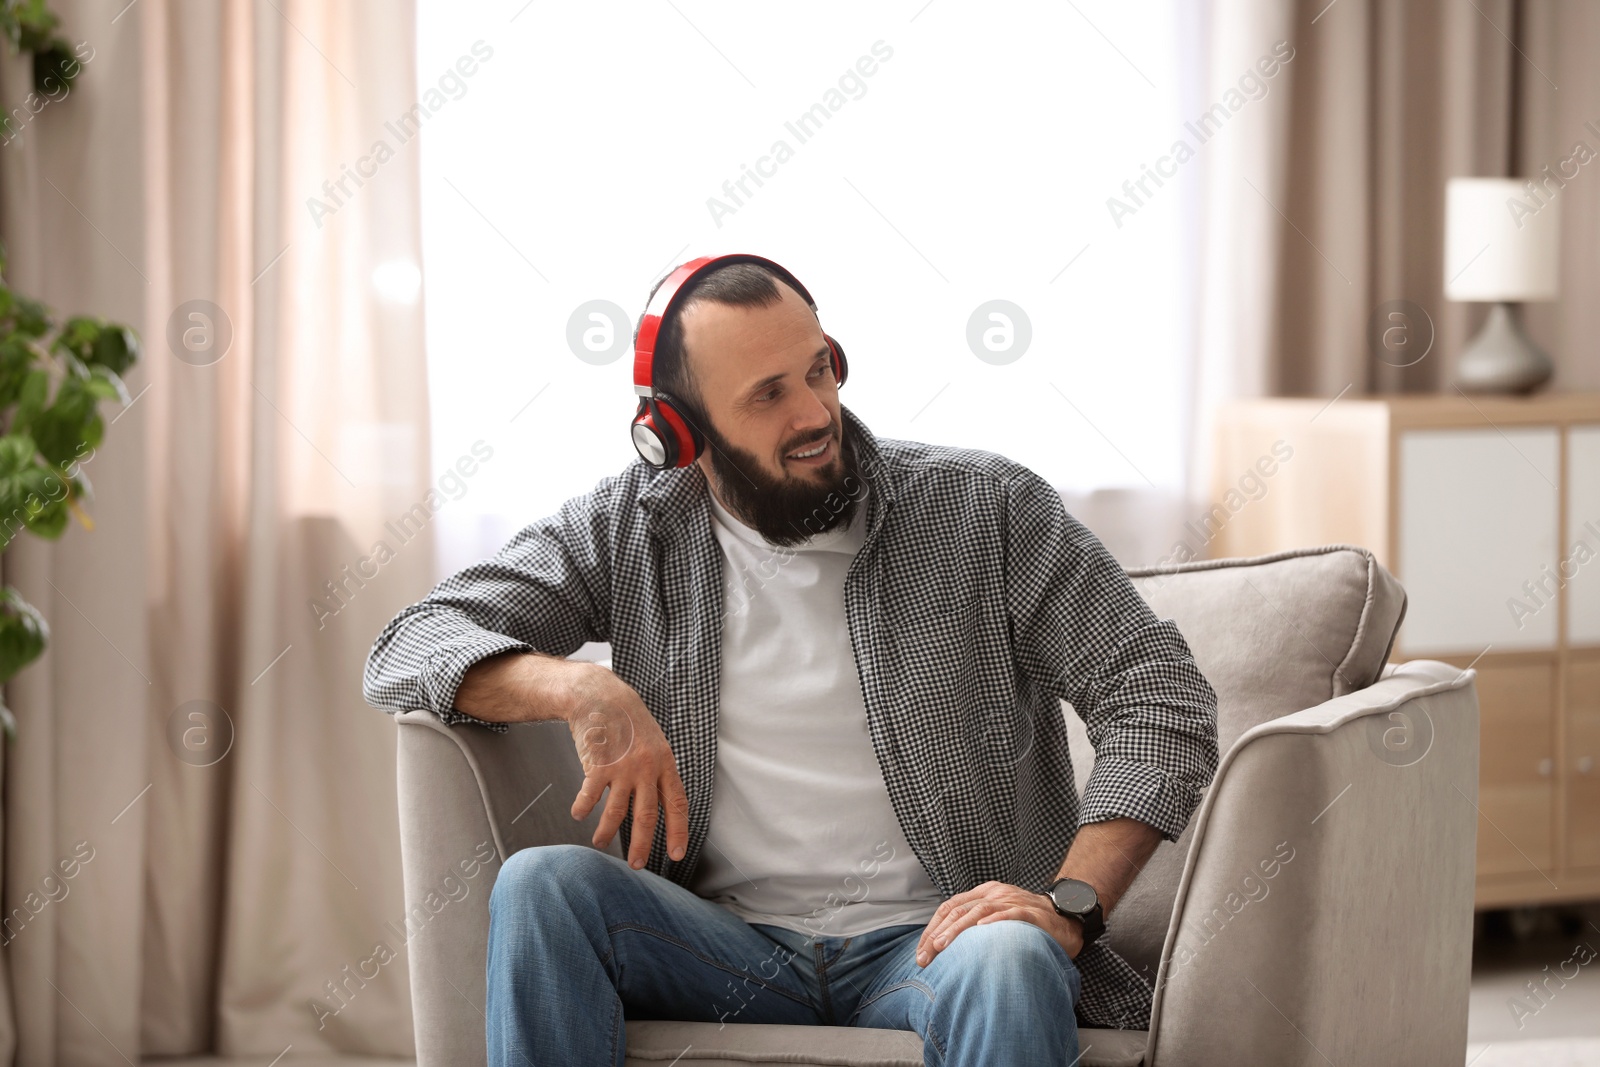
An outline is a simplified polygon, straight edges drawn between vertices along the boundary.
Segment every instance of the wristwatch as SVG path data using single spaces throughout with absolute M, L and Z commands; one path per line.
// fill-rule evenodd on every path
M 1088 883 L 1074 878 L 1059 878 L 1044 893 L 1051 899 L 1057 913 L 1065 917 L 1079 919 L 1083 928 L 1083 941 L 1086 946 L 1104 934 L 1105 926 L 1102 907 L 1095 889 Z

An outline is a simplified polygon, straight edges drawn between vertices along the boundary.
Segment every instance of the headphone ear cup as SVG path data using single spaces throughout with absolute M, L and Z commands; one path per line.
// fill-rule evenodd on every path
M 831 361 L 836 382 L 836 386 L 841 386 L 845 383 L 848 373 L 848 366 L 843 347 L 833 338 L 825 333 L 824 336 L 832 353 Z
M 655 424 L 661 437 L 668 443 L 666 467 L 687 467 L 697 459 L 704 446 L 704 440 L 697 428 L 680 413 L 666 394 L 658 393 L 656 400 L 650 401 L 656 413 Z
M 634 417 L 630 426 L 630 436 L 639 455 L 650 466 L 658 470 L 669 469 L 674 465 L 675 442 L 671 433 L 663 433 L 655 413 L 653 403 L 650 399 L 641 397 Z

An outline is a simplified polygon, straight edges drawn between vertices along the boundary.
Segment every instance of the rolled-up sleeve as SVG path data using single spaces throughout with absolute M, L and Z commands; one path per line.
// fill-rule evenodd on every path
M 503 733 L 507 725 L 483 721 L 454 709 L 454 695 L 470 667 L 489 657 L 514 650 L 566 657 L 587 642 L 610 640 L 610 503 L 617 479 L 609 476 L 589 492 L 567 500 L 557 512 L 522 529 L 491 559 L 469 566 L 437 585 L 425 598 L 399 612 L 376 638 L 364 667 L 363 694 L 370 705 L 391 712 L 421 709 L 432 711 L 445 723 L 472 722 Z
M 1084 793 L 1079 825 L 1128 816 L 1157 828 L 1167 841 L 1177 841 L 1218 766 L 1216 693 L 1198 668 L 1185 639 L 1173 621 L 1158 619 L 1121 567 L 1096 536 L 1067 512 L 1057 491 L 1034 472 L 1027 471 L 1007 482 L 1006 593 L 1019 666 L 1038 687 L 1070 704 L 1083 721 L 1096 758 Z

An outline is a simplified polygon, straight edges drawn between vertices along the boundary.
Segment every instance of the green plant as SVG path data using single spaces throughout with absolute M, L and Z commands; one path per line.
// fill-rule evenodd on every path
M 50 540 L 61 537 L 72 514 L 88 529 L 93 525 L 81 505 L 91 499 L 91 486 L 81 467 L 103 440 L 106 425 L 97 408 L 100 400 L 130 401 L 122 376 L 139 358 L 140 342 L 130 327 L 80 315 L 56 324 L 45 305 L 15 292 L 0 278 L 0 425 L 0 552 L 25 530 Z M 43 617 L 10 586 L 0 592 L 0 685 L 44 652 L 49 629 Z M 0 724 L 8 736 L 15 736 L 15 718 L 0 700 Z M 4 251 L 0 247 L 0 277 L 5 270 Z
M 98 411 L 99 400 L 130 401 L 122 375 L 139 359 L 140 340 L 130 327 L 82 315 L 57 323 L 45 304 L 13 291 L 4 279 L 6 254 L 0 245 L 0 442 L 0 553 L 25 529 L 50 540 L 60 538 L 73 514 L 89 530 L 93 524 L 82 505 L 90 501 L 91 487 L 82 467 L 102 441 L 106 427 Z M 0 28 L 16 53 L 30 52 L 35 91 L 53 97 L 53 89 L 69 87 L 81 69 L 69 42 L 54 34 L 60 22 L 44 0 L 0 0 Z M 0 686 L 41 655 L 50 637 L 44 617 L 12 587 L 0 588 Z M 0 724 L 8 738 L 15 738 L 16 718 L 0 698 Z M 9 111 L 0 117 L 0 133 L 13 133 Z
M 51 93 L 50 77 L 54 76 L 68 87 L 80 70 L 70 42 L 54 34 L 60 21 L 44 0 L 0 0 L 0 29 L 11 44 L 13 53 L 29 52 L 32 60 L 32 81 L 36 91 L 47 95 Z

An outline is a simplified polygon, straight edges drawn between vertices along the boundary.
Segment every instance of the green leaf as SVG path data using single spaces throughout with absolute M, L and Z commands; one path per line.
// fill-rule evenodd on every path
M 56 500 L 45 500 L 45 506 L 26 522 L 27 528 L 36 535 L 47 540 L 56 540 L 64 533 L 70 517 L 70 512 L 66 496 Z
M 48 374 L 43 368 L 36 368 L 26 374 L 18 394 L 17 407 L 10 429 L 16 432 L 28 432 L 34 420 L 43 409 L 47 397 L 48 385 Z
M 120 376 L 105 366 L 97 364 L 90 368 L 89 376 L 85 382 L 85 387 L 96 399 L 115 400 L 125 405 L 131 402 L 131 397 L 126 385 Z
M 92 346 L 101 331 L 101 326 L 95 319 L 85 316 L 73 316 L 62 324 L 54 345 L 55 349 L 70 351 L 87 361 Z
M 28 435 L 14 429 L 0 438 L 0 481 L 20 473 L 32 465 L 37 451 L 36 445 Z
M 23 599 L 14 588 L 7 586 L 0 593 L 0 684 L 10 680 L 22 669 L 41 655 L 48 643 L 50 634 L 48 624 L 40 613 Z
M 41 302 L 19 294 L 14 294 L 14 319 L 13 330 L 27 337 L 36 338 L 43 336 L 51 329 L 48 308 Z
M 70 415 L 55 416 L 53 409 L 43 415 L 33 431 L 37 436 L 40 454 L 51 467 L 59 468 L 74 461 L 80 461 L 92 451 L 99 448 L 104 438 L 104 420 L 96 413 L 91 413 L 87 420 L 81 420 Z
M 34 419 L 28 428 L 36 442 L 39 452 L 50 465 L 60 466 L 98 446 L 103 438 L 104 424 L 97 411 L 97 398 L 91 390 L 88 380 L 70 376 L 62 380 L 54 402 Z
M 64 531 L 69 517 L 70 479 L 35 462 L 19 471 L 0 477 L 0 550 L 24 528 L 46 539 L 57 539 Z
M 106 367 L 118 376 L 123 376 L 141 356 L 141 346 L 138 336 L 130 327 L 112 324 L 103 327 L 94 339 L 88 361 Z
M 49 8 L 45 0 L 21 0 L 10 5 L 17 24 L 16 39 L 19 48 L 24 51 L 35 52 L 45 47 L 60 20 Z
M 29 498 L 45 499 L 49 485 L 45 478 L 46 472 L 37 466 L 37 448 L 32 438 L 24 433 L 11 432 L 0 438 L 0 549 L 4 548 L 24 528 L 28 528 L 34 515 L 29 508 Z
M 53 38 L 47 42 L 43 48 L 34 52 L 32 59 L 33 86 L 36 92 L 53 100 L 68 90 L 81 71 L 81 65 L 72 51 L 70 43 L 59 38 Z
M 140 356 L 140 343 L 137 335 L 130 327 L 87 316 L 74 316 L 63 323 L 52 348 L 57 351 L 69 352 L 87 364 L 99 364 L 122 376 Z
M 34 367 L 36 357 L 33 350 L 25 344 L 12 338 L 0 339 L 0 411 L 7 409 L 18 400 L 23 385 L 29 373 Z

